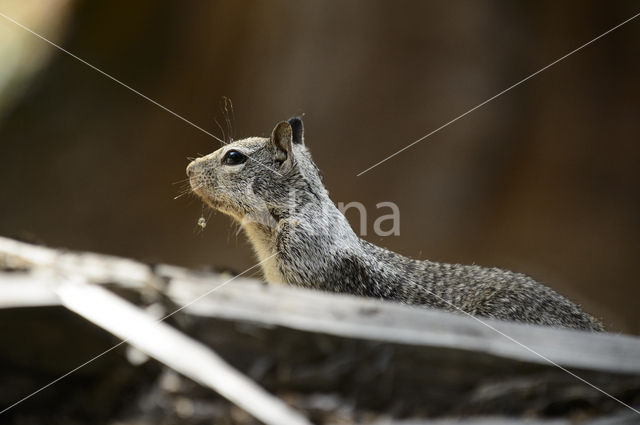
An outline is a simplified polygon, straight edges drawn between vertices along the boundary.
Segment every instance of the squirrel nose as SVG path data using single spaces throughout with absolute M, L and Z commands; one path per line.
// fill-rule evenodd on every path
M 194 173 L 194 169 L 193 171 L 194 166 L 194 162 L 192 162 L 187 166 L 186 171 L 186 173 L 188 177 L 192 177 Z

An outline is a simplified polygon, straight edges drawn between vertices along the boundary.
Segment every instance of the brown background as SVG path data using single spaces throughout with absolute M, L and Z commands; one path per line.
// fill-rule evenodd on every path
M 69 18 L 58 40 L 67 49 L 209 131 L 220 134 L 215 124 L 221 96 L 229 96 L 235 104 L 235 138 L 268 134 L 277 121 L 305 113 L 306 138 L 335 202 L 361 201 L 369 208 L 369 240 L 412 257 L 506 267 L 533 275 L 601 316 L 613 331 L 640 332 L 638 269 L 640 246 L 639 146 L 640 68 L 640 19 L 632 22 L 359 178 L 357 173 L 638 12 L 636 2 L 518 2 L 506 1 L 358 1 L 76 2 L 69 10 Z M 50 60 L 0 117 L 0 235 L 37 239 L 48 244 L 190 266 L 224 266 L 240 271 L 256 262 L 249 247 L 224 216 L 214 215 L 203 234 L 196 227 L 202 204 L 192 198 L 174 200 L 188 157 L 218 149 L 220 143 L 68 56 L 52 50 Z M 401 209 L 401 236 L 381 238 L 372 234 L 373 221 L 383 212 L 374 206 L 380 201 L 394 201 Z M 3 34 L 25 31 L 0 18 Z

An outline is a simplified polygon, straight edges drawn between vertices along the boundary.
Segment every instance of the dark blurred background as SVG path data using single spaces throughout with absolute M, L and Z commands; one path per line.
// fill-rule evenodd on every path
M 219 100 L 226 95 L 234 101 L 234 137 L 267 135 L 279 120 L 304 113 L 306 139 L 335 202 L 361 201 L 368 207 L 368 240 L 415 258 L 505 267 L 530 274 L 572 298 L 606 322 L 611 331 L 640 333 L 638 265 L 640 250 L 640 148 L 638 144 L 640 95 L 640 19 L 624 26 L 407 151 L 357 178 L 361 171 L 638 12 L 638 2 L 386 1 L 211 1 L 207 2 L 37 1 L 8 0 L 0 3 L 0 10 L 196 124 L 222 137 L 214 119 L 223 120 Z M 195 267 L 218 266 L 240 271 L 256 263 L 248 244 L 223 215 L 213 215 L 203 233 L 195 226 L 203 205 L 193 197 L 175 200 L 188 158 L 214 151 L 220 143 L 10 22 L 0 16 L 0 235 L 40 241 L 51 245 Z M 375 209 L 379 201 L 394 201 L 401 210 L 401 235 L 381 238 L 372 233 L 373 220 L 389 211 Z M 356 228 L 358 216 L 347 214 Z

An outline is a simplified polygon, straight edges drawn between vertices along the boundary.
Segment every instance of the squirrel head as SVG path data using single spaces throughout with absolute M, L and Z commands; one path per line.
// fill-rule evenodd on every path
M 229 215 L 241 222 L 254 221 L 263 223 L 267 220 L 276 222 L 297 210 L 327 196 L 320 173 L 304 143 L 303 124 L 301 119 L 295 117 L 276 125 L 269 138 L 252 137 L 232 142 L 210 154 L 195 160 L 188 165 L 187 172 L 192 190 L 211 207 Z

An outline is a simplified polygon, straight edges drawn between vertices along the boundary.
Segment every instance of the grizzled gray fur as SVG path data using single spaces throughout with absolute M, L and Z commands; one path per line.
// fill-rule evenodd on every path
M 192 189 L 212 207 L 229 215 L 239 222 L 247 234 L 260 260 L 265 277 L 270 283 L 283 283 L 335 292 L 392 300 L 413 305 L 423 305 L 480 316 L 538 324 L 590 330 L 602 330 L 601 323 L 581 310 L 576 304 L 528 276 L 502 269 L 414 260 L 371 244 L 356 235 L 343 215 L 332 202 L 323 184 L 321 175 L 304 143 L 302 120 L 296 118 L 277 124 L 269 139 L 255 137 L 233 142 L 189 164 L 187 171 Z

